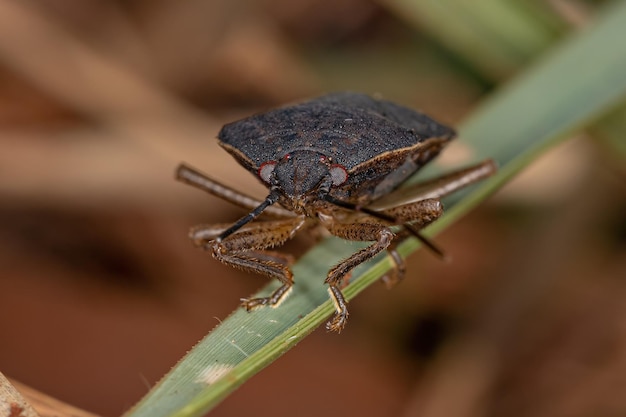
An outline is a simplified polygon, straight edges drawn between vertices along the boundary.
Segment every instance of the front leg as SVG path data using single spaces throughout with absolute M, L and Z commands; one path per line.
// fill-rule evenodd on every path
M 199 226 L 192 229 L 190 235 L 196 245 L 210 250 L 215 258 L 226 264 L 246 271 L 258 273 L 278 280 L 282 285 L 268 297 L 242 299 L 242 305 L 248 310 L 265 305 L 276 306 L 285 299 L 293 284 L 293 276 L 289 267 L 292 262 L 292 257 L 276 252 L 265 250 L 271 247 L 281 245 L 295 234 L 305 223 L 305 218 L 301 216 L 295 218 L 273 221 L 254 223 L 248 225 L 221 241 L 215 239 L 225 229 L 225 225 L 215 225 Z
M 321 223 L 334 235 L 350 241 L 374 241 L 373 244 L 361 250 L 338 264 L 330 270 L 325 282 L 329 284 L 329 293 L 334 304 L 336 312 L 332 319 L 327 324 L 327 329 L 340 332 L 345 325 L 348 317 L 347 302 L 340 289 L 344 276 L 357 266 L 369 260 L 384 250 L 388 250 L 395 266 L 383 279 L 387 286 L 391 286 L 398 282 L 403 276 L 405 268 L 403 259 L 395 249 L 394 241 L 397 236 L 389 227 L 394 224 L 362 213 L 345 214 L 335 216 L 331 213 L 318 213 Z M 443 214 L 442 204 L 436 199 L 427 199 L 405 205 L 380 211 L 386 217 L 395 219 L 395 224 L 410 223 L 418 229 L 425 227 Z M 406 229 L 400 232 L 402 237 L 407 236 Z
M 427 226 L 438 218 L 443 214 L 443 207 L 440 201 L 436 199 L 427 199 L 381 211 L 384 215 L 395 219 L 397 223 L 403 223 L 405 228 L 408 224 L 416 230 L 420 230 Z M 387 288 L 391 288 L 403 279 L 405 272 L 405 265 L 402 257 L 396 248 L 403 240 L 411 235 L 410 230 L 404 229 L 397 233 L 396 237 L 387 250 L 395 266 L 381 279 Z M 370 220 L 366 218 L 366 221 Z
M 320 214 L 320 219 L 327 229 L 334 235 L 347 240 L 358 241 L 374 241 L 374 243 L 352 255 L 338 264 L 330 270 L 325 281 L 329 286 L 329 294 L 335 306 L 336 311 L 333 317 L 326 325 L 327 330 L 340 332 L 344 328 L 348 317 L 347 302 L 341 291 L 340 286 L 345 275 L 354 268 L 364 262 L 372 258 L 382 251 L 388 248 L 395 236 L 392 230 L 387 226 L 382 224 L 368 223 L 355 223 L 343 224 L 337 221 L 331 216 Z

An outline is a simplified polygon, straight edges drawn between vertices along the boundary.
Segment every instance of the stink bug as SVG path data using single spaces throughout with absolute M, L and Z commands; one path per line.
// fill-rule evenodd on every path
M 411 192 L 413 198 L 408 201 L 396 201 L 394 191 L 410 176 L 434 158 L 455 136 L 455 131 L 421 113 L 391 102 L 353 93 L 334 93 L 299 104 L 277 109 L 225 125 L 218 135 L 220 145 L 269 189 L 267 197 L 261 201 L 226 186 L 183 163 L 177 169 L 177 179 L 250 210 L 249 214 L 233 224 L 202 225 L 192 229 L 190 236 L 197 246 L 210 250 L 215 258 L 232 266 L 278 279 L 282 285 L 268 297 L 242 299 L 243 305 L 248 310 L 264 305 L 277 306 L 287 295 L 293 284 L 293 276 L 290 270 L 291 257 L 268 249 L 284 243 L 299 230 L 314 225 L 321 225 L 333 235 L 352 241 L 372 241 L 371 245 L 340 262 L 329 271 L 325 280 L 337 311 L 326 326 L 329 331 L 342 331 L 348 316 L 347 303 L 341 291 L 342 280 L 352 269 L 387 249 L 396 266 L 384 280 L 389 286 L 401 279 L 404 272 L 404 262 L 395 249 L 398 239 L 412 234 L 437 251 L 435 247 L 419 234 L 419 230 L 440 217 L 443 211 L 439 198 L 490 175 L 497 169 L 491 160 L 418 185 L 420 191 Z M 263 212 L 278 219 L 249 223 Z

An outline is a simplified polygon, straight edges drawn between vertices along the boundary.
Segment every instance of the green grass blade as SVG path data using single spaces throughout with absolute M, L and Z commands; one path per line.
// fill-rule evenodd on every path
M 428 230 L 430 234 L 440 231 L 484 199 L 551 145 L 572 131 L 586 125 L 617 105 L 626 96 L 626 56 L 622 43 L 626 36 L 626 3 L 621 2 L 599 18 L 595 25 L 571 39 L 543 61 L 493 96 L 462 125 L 460 130 L 463 142 L 474 150 L 476 158 L 493 157 L 500 162 L 502 168 L 499 174 L 477 187 L 449 207 L 445 216 Z M 333 312 L 323 281 L 327 271 L 334 263 L 354 252 L 356 246 L 337 239 L 328 239 L 308 252 L 293 268 L 297 283 L 291 296 L 278 308 L 267 308 L 248 313 L 238 309 L 200 342 L 128 415 L 134 417 L 199 416 L 211 409 L 237 387 L 293 346 L 325 320 Z M 390 265 L 386 256 L 357 268 L 345 293 L 349 300 L 383 275 Z M 416 241 L 407 240 L 399 249 L 405 255 L 417 248 Z M 270 286 L 261 293 L 266 294 L 275 287 Z
M 475 0 L 471 1 L 461 0 L 378 0 L 384 5 L 393 11 L 401 18 L 430 35 L 450 50 L 464 59 L 490 79 L 503 79 L 513 74 L 536 56 L 538 52 L 546 50 L 559 35 L 556 25 L 550 24 L 545 17 L 540 19 L 520 2 L 496 0 Z

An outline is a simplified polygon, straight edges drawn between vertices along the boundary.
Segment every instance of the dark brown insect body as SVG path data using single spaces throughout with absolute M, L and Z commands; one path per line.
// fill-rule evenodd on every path
M 270 297 L 244 299 L 243 304 L 248 310 L 263 305 L 276 306 L 283 300 L 293 284 L 293 277 L 289 268 L 291 257 L 267 249 L 284 243 L 302 228 L 314 224 L 321 224 L 333 235 L 349 240 L 375 242 L 332 268 L 326 278 L 330 295 L 336 306 L 336 313 L 327 325 L 328 330 L 341 331 L 348 317 L 346 302 L 340 289 L 343 278 L 353 268 L 387 249 L 397 266 L 386 280 L 388 284 L 398 282 L 404 271 L 403 260 L 394 249 L 398 237 L 412 234 L 423 240 L 417 231 L 442 215 L 441 197 L 493 173 L 496 167 L 489 161 L 448 175 L 422 185 L 423 192 L 411 200 L 400 203 L 392 202 L 393 191 L 422 166 L 432 160 L 455 135 L 454 131 L 423 114 L 387 101 L 374 99 L 362 94 L 336 93 L 296 105 L 282 108 L 227 124 L 219 134 L 220 145 L 224 148 L 270 189 L 266 200 L 260 201 L 229 188 L 184 164 L 178 168 L 177 177 L 181 180 L 253 211 L 233 225 L 200 226 L 191 230 L 191 237 L 197 245 L 211 250 L 215 258 L 227 264 L 278 279 L 282 284 Z M 250 223 L 262 212 L 274 215 L 281 219 Z M 401 232 L 391 230 L 393 225 L 403 225 Z

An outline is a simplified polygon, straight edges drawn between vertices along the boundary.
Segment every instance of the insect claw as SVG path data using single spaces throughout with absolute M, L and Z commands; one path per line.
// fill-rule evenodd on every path
M 333 331 L 339 333 L 342 331 L 346 324 L 349 313 L 347 311 L 343 312 L 339 312 L 335 313 L 332 319 L 326 323 L 326 331 Z
M 345 327 L 349 314 L 347 307 L 347 302 L 339 289 L 336 285 L 330 285 L 328 289 L 331 299 L 335 307 L 335 313 L 330 321 L 326 323 L 326 331 L 334 331 L 338 333 Z
M 265 305 L 268 304 L 269 300 L 268 298 L 241 298 L 240 300 L 242 304 L 242 305 L 247 311 L 251 311 L 254 309 Z

